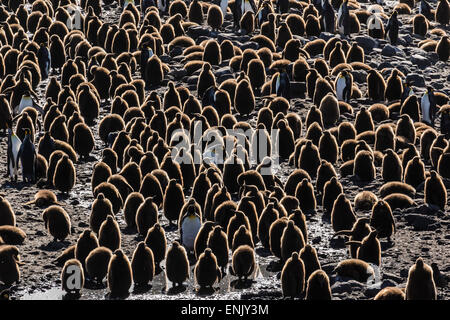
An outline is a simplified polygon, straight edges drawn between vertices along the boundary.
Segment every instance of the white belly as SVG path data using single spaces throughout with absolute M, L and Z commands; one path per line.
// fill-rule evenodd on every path
M 344 99 L 343 95 L 345 87 L 346 87 L 345 78 L 339 78 L 336 84 L 336 90 L 337 98 L 338 100 L 342 100 Z
M 253 12 L 253 8 L 251 7 L 250 2 L 244 1 L 243 3 L 243 7 L 242 12 L 243 14 L 248 11 L 249 11 Z
M 16 175 L 17 175 L 18 166 L 16 166 L 18 154 L 21 145 L 21 141 L 16 135 L 12 135 L 11 138 L 12 145 L 11 147 L 12 149 L 11 150 L 13 158 L 13 163 L 10 163 L 9 169 L 10 177 L 12 178 Z
M 187 218 L 185 219 L 184 219 L 181 226 L 182 230 L 182 245 L 187 249 L 185 250 L 191 251 L 194 249 L 194 245 L 195 239 L 201 227 L 201 223 L 200 219 L 196 218 L 190 219 L 192 218 Z
M 21 114 L 26 107 L 31 107 L 33 106 L 33 102 L 31 98 L 32 97 L 22 97 L 21 101 L 20 102 L 19 107 L 18 114 Z
M 228 0 L 222 0 L 220 5 L 221 7 L 222 12 L 225 19 L 226 12 L 227 14 Z
M 429 111 L 430 105 L 428 100 L 427 95 L 424 95 L 421 100 L 421 104 L 422 120 L 427 122 L 431 124 L 431 120 L 429 115 Z

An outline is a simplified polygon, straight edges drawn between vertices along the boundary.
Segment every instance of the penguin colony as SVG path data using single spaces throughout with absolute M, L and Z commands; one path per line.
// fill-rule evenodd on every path
M 270 1 L 266 0 L 198 1 L 109 0 L 101 7 L 97 1 L 63 1 L 35 0 L 31 6 L 0 0 L 0 129 L 2 133 L 3 187 L 15 189 L 25 186 L 37 191 L 21 204 L 5 189 L 0 189 L 0 292 L 11 287 L 30 274 L 32 260 L 26 234 L 38 228 L 42 247 L 51 247 L 61 287 L 69 297 L 80 297 L 84 287 L 107 288 L 110 298 L 123 298 L 149 288 L 159 275 L 164 275 L 167 293 L 172 293 L 192 282 L 197 293 L 214 292 L 228 276 L 234 290 L 261 280 L 259 248 L 276 261 L 275 270 L 267 269 L 284 298 L 333 300 L 332 284 L 350 279 L 365 283 L 376 280 L 378 269 L 389 255 L 388 249 L 404 245 L 395 240 L 403 210 L 411 214 L 418 208 L 434 217 L 447 214 L 447 190 L 450 177 L 450 111 L 447 81 L 434 82 L 423 69 L 433 65 L 444 71 L 450 54 L 448 0 L 407 2 L 392 8 L 351 1 Z M 409 260 L 403 285 L 381 289 L 373 299 L 437 299 L 446 275 L 440 273 L 432 255 Z M 403 66 L 389 62 L 392 55 L 406 56 L 400 45 L 423 53 L 411 56 L 414 76 Z M 39 210 L 41 222 L 30 229 L 20 210 Z M 81 190 L 92 194 L 90 206 L 79 209 Z M 321 215 L 326 226 L 318 239 L 311 234 Z M 75 269 L 79 275 L 78 287 L 67 285 Z M 251 135 L 232 136 L 234 129 L 250 130 Z M 275 160 L 282 164 L 284 172 L 269 170 Z M 320 252 L 341 250 L 341 260 Z M 381 54 L 385 62 L 374 62 L 371 55 Z M 348 191 L 356 187 L 359 192 L 355 197 Z M 196 146 L 193 137 L 203 137 Z M 115 12 L 113 20 L 105 11 Z M 217 34 L 226 35 L 220 43 Z M 405 36 L 406 27 L 414 31 Z M 273 155 L 272 144 L 279 149 Z

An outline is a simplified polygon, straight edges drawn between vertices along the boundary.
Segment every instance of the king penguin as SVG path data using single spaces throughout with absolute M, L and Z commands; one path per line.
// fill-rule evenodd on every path
M 12 180 L 17 181 L 18 171 L 18 156 L 22 141 L 13 133 L 12 129 L 8 127 L 8 139 L 7 160 L 7 164 L 9 175 L 11 179 Z
M 421 105 L 422 121 L 433 127 L 434 127 L 435 117 L 437 110 L 435 98 L 434 93 L 434 91 L 432 87 L 428 86 L 426 91 L 422 97 L 421 101 Z
M 348 7 L 348 0 L 344 0 L 339 9 L 338 14 L 338 27 L 339 33 L 345 36 L 349 36 L 350 35 L 351 25 L 350 13 Z
M 425 16 L 428 20 L 434 20 L 434 16 L 431 11 L 431 7 L 429 3 L 425 0 L 421 0 L 421 2 L 419 8 L 419 14 L 421 14 Z
M 397 12 L 395 9 L 389 19 L 385 29 L 386 34 L 391 44 L 395 45 L 397 43 L 399 30 L 399 22 L 397 16 Z
M 344 101 L 348 103 L 350 101 L 352 88 L 352 78 L 348 71 L 347 70 L 343 70 L 339 75 L 336 81 L 336 91 L 337 97 L 339 101 Z
M 200 216 L 197 214 L 196 210 L 195 205 L 190 205 L 186 213 L 182 218 L 180 222 L 180 232 L 181 244 L 185 247 L 186 251 L 190 252 L 194 250 L 194 243 L 197 235 L 200 229 L 202 224 Z
M 21 114 L 25 108 L 30 107 L 35 108 L 44 118 L 44 111 L 34 100 L 32 95 L 30 91 L 26 90 L 23 94 L 20 101 L 19 105 L 17 105 L 14 109 L 14 115 L 17 116 Z
M 39 65 L 42 80 L 47 79 L 49 75 L 51 64 L 51 55 L 49 50 L 45 45 L 45 43 L 41 43 L 38 51 L 37 54 Z
M 30 129 L 25 129 L 25 137 L 20 147 L 17 158 L 16 163 L 17 167 L 20 159 L 22 166 L 22 173 L 24 182 L 35 182 L 35 160 L 37 155 L 34 144 L 31 140 Z
M 150 59 L 153 55 L 153 50 L 146 44 L 142 50 L 141 49 L 140 62 L 140 66 L 141 78 L 145 80 L 144 78 L 146 73 L 145 74 L 145 70 L 147 63 L 148 59 Z
M 276 82 L 276 95 L 279 96 L 286 98 L 289 102 L 290 98 L 290 82 L 289 77 L 286 71 L 287 70 L 282 69 L 277 75 Z
M 330 33 L 334 34 L 335 30 L 335 14 L 334 10 L 329 1 L 330 0 L 322 0 L 321 8 L 322 8 L 321 18 L 322 22 L 323 30 Z

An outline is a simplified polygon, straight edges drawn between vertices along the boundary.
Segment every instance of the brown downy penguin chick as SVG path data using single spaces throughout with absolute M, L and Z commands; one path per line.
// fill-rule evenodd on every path
M 316 178 L 317 170 L 320 165 L 320 156 L 318 148 L 312 144 L 312 141 L 308 140 L 301 148 L 300 156 L 298 160 L 298 164 L 297 167 L 304 170 L 308 173 L 311 178 Z
M 98 239 L 97 238 L 93 232 L 87 229 L 83 231 L 83 232 L 79 237 L 76 244 L 75 249 L 75 258 L 81 262 L 83 266 L 84 268 L 85 266 L 85 260 L 91 251 L 98 247 L 99 247 Z
M 273 203 L 269 203 L 264 209 L 259 218 L 258 225 L 258 237 L 265 248 L 269 250 L 270 248 L 270 241 L 269 243 L 270 236 L 269 231 L 272 224 L 273 223 L 278 219 L 278 211 L 274 208 L 274 204 Z
M 197 95 L 199 99 L 203 97 L 204 94 L 209 87 L 217 85 L 216 84 L 216 83 L 214 75 L 212 72 L 212 68 L 210 63 L 206 62 L 205 64 L 204 62 L 202 69 L 198 78 L 197 87 Z
M 346 63 L 346 60 L 344 52 L 342 49 L 342 44 L 341 42 L 337 42 L 335 45 L 334 49 L 331 52 L 329 58 L 329 62 L 330 68 L 333 68 L 339 64 L 344 63 Z
M 374 300 L 405 300 L 405 293 L 402 289 L 395 287 L 385 287 L 377 293 L 377 294 L 374 298 Z
M 281 251 L 281 239 L 285 228 L 286 228 L 289 221 L 286 217 L 283 216 L 272 223 L 269 229 L 269 240 L 270 250 L 274 256 L 282 260 Z
M 373 230 L 360 242 L 355 241 L 353 240 L 346 242 L 347 245 L 350 244 L 358 245 L 359 247 L 357 250 L 357 258 L 364 261 L 375 265 L 379 267 L 381 266 L 381 248 L 379 240 L 377 238 L 377 231 Z
M 353 279 L 359 282 L 366 283 L 369 278 L 373 279 L 375 275 L 373 268 L 369 264 L 364 261 L 357 259 L 348 259 L 340 262 L 334 270 L 333 273 L 337 273 L 338 276 L 343 277 L 348 277 Z
M 334 202 L 341 193 L 343 193 L 343 189 L 341 184 L 336 176 L 333 176 L 329 181 L 325 183 L 323 190 L 322 205 L 325 210 L 330 215 L 334 204 Z
M 426 179 L 424 189 L 424 202 L 429 205 L 433 205 L 440 209 L 440 210 L 445 211 L 445 207 L 447 203 L 447 191 L 445 186 L 440 176 L 436 171 L 432 170 L 429 177 Z
M 242 161 L 237 154 L 234 154 L 225 161 L 223 168 L 223 183 L 230 193 L 235 193 L 239 191 L 238 176 L 243 173 L 244 173 L 245 169 Z
M 56 205 L 52 205 L 44 211 L 42 216 L 45 224 L 46 229 L 47 229 L 49 234 L 54 237 L 54 241 L 60 240 L 61 241 L 65 240 L 67 236 L 71 234 L 71 224 L 70 217 L 66 211 L 61 207 Z
M 83 268 L 80 262 L 76 259 L 71 259 L 66 261 L 62 270 L 61 275 L 61 280 L 62 288 L 67 294 L 76 296 L 80 294 L 81 289 L 84 287 L 85 278 Z
M 166 92 L 164 93 L 163 104 L 163 109 L 166 110 L 173 106 L 175 106 L 181 109 L 181 103 L 180 96 L 175 87 L 175 85 L 171 80 L 168 84 L 168 88 Z
M 248 277 L 252 275 L 255 270 L 256 266 L 255 256 L 254 251 L 250 246 L 244 245 L 236 249 L 232 257 L 232 270 L 235 276 L 238 276 L 239 282 L 243 281 L 246 282 Z
M 388 149 L 396 150 L 395 149 L 395 139 L 394 132 L 392 128 L 393 127 L 388 124 L 381 124 L 377 129 L 375 135 L 375 144 L 374 151 L 378 151 L 383 152 Z
M 188 16 L 189 21 L 194 22 L 201 25 L 203 24 L 204 20 L 202 5 L 198 0 L 193 0 L 190 5 L 189 7 Z
M 142 235 L 146 235 L 149 229 L 159 222 L 158 219 L 158 208 L 154 201 L 152 197 L 148 197 L 139 207 L 136 213 L 136 224 L 138 233 Z
M 140 287 L 144 287 L 148 285 L 152 281 L 155 274 L 155 269 L 153 253 L 149 247 L 145 243 L 141 241 L 137 246 L 133 254 L 131 263 L 134 285 Z
M 211 288 L 216 282 L 220 281 L 222 276 L 217 264 L 217 260 L 214 254 L 210 248 L 207 248 L 199 257 L 194 269 L 195 282 L 200 286 L 200 290 L 206 288 Z
M 319 168 L 318 169 L 316 183 L 316 190 L 320 196 L 323 192 L 323 189 L 325 185 L 332 177 L 337 176 L 336 172 L 332 164 L 329 162 L 325 160 L 321 160 L 321 164 Z
M 207 14 L 207 24 L 211 27 L 213 31 L 218 31 L 221 27 L 223 23 L 224 19 L 224 15 L 220 7 L 216 5 L 210 5 Z
M 304 262 L 305 270 L 305 279 L 308 279 L 312 273 L 316 271 L 321 269 L 320 263 L 318 258 L 316 249 L 307 243 L 304 248 L 301 249 L 299 255 L 300 259 Z
M 237 112 L 242 115 L 248 115 L 254 110 L 255 106 L 255 98 L 251 87 L 249 82 L 245 79 L 238 83 L 234 99 L 234 107 Z
M 149 173 L 144 176 L 144 177 L 142 181 L 140 190 L 139 191 L 144 197 L 144 198 L 148 197 L 152 197 L 154 201 L 158 207 L 163 203 L 163 193 L 161 185 L 158 179 L 154 174 L 150 173 Z
M 26 203 L 23 205 L 37 204 L 35 205 L 41 208 L 44 207 L 47 207 L 54 204 L 62 206 L 62 204 L 57 201 L 57 198 L 55 194 L 50 190 L 42 189 L 44 190 L 40 190 L 34 195 L 34 200 Z
M 158 222 L 153 227 L 148 230 L 146 237 L 144 242 L 151 250 L 153 254 L 155 266 L 156 271 L 155 274 L 161 270 L 160 266 L 160 262 L 165 259 L 167 242 L 164 230 Z
M 108 272 L 108 266 L 110 261 L 113 254 L 111 250 L 105 247 L 97 247 L 91 251 L 85 260 L 86 271 L 90 278 L 97 281 L 98 284 L 102 284 L 103 280 L 106 276 Z
M 406 141 L 406 142 L 411 144 L 415 144 L 416 137 L 416 133 L 414 125 L 412 120 L 410 116 L 406 114 L 403 114 L 397 124 L 396 131 L 396 136 L 399 137 L 403 137 Z
M 163 69 L 161 60 L 159 59 L 157 55 L 153 55 L 153 56 L 149 58 L 146 64 L 145 71 L 145 77 L 144 75 L 145 82 L 145 86 L 146 90 L 159 85 L 162 81 L 164 77 L 164 69 Z
M 6 244 L 15 245 L 19 245 L 23 243 L 27 236 L 25 232 L 22 229 L 8 225 L 2 225 L 4 226 L 0 226 L 0 236 Z
M 296 226 L 295 227 L 294 221 L 290 220 L 287 225 L 283 232 L 281 239 L 281 255 L 282 261 L 286 261 L 290 257 L 293 252 L 299 252 L 305 245 L 305 241 L 301 230 Z
M 300 209 L 307 214 L 315 212 L 317 203 L 316 202 L 316 201 L 313 184 L 308 181 L 308 179 L 304 178 L 298 185 L 295 192 L 295 195 L 298 200 L 300 204 Z
M 385 95 L 385 99 L 389 102 L 391 102 L 398 99 L 401 99 L 403 89 L 402 82 L 397 69 L 393 69 L 391 74 L 387 80 L 386 84 Z
M 371 114 L 365 107 L 361 107 L 360 111 L 357 113 L 354 126 L 357 132 L 357 134 L 359 134 L 366 131 L 373 131 L 374 129 L 374 125 L 373 120 Z
M 67 155 L 63 155 L 63 156 L 58 162 L 56 166 L 54 175 L 53 180 L 53 184 L 60 192 L 68 194 L 75 185 L 76 181 L 76 173 L 75 168 L 72 162 Z
M 293 133 L 286 120 L 281 120 L 277 122 L 278 134 L 278 146 L 279 150 L 278 150 L 280 158 L 284 160 L 289 159 L 289 157 L 292 153 L 294 150 L 294 143 L 295 145 L 294 137 Z
M 351 203 L 345 196 L 342 192 L 335 201 L 333 207 L 331 215 L 331 221 L 333 229 L 336 233 L 342 230 L 350 230 L 356 220 L 356 217 L 353 211 Z
M 91 181 L 92 191 L 94 191 L 97 186 L 104 182 L 107 182 L 108 178 L 112 175 L 111 168 L 104 162 L 97 162 L 94 166 Z M 53 179 L 48 173 L 48 179 L 46 180 L 53 181 Z M 49 168 L 48 172 L 50 170 L 50 166 Z M 51 161 L 50 164 L 51 166 Z
M 80 156 L 81 159 L 87 159 L 94 148 L 95 144 L 94 138 L 91 130 L 86 124 L 82 123 L 78 123 L 73 130 L 73 146 L 75 150 Z
M 338 145 L 337 141 L 333 134 L 328 130 L 324 131 L 322 136 L 320 137 L 318 146 L 319 150 L 320 157 L 322 161 L 326 160 L 330 165 L 336 163 L 339 154 Z
M 136 213 L 139 207 L 145 200 L 143 196 L 138 192 L 133 192 L 128 195 L 128 196 L 125 201 L 123 213 L 124 213 L 124 218 L 128 228 L 135 228 L 136 226 Z
M 388 241 L 390 241 L 390 237 L 394 235 L 396 231 L 395 221 L 393 216 L 392 211 L 389 205 L 386 201 L 381 200 L 376 203 L 372 209 L 372 213 L 370 219 L 370 226 L 376 229 L 378 238 L 388 238 Z
M 445 62 L 448 61 L 450 54 L 450 41 L 448 36 L 447 35 L 443 35 L 437 44 L 436 48 L 436 52 L 440 60 Z
M 402 116 L 407 115 L 415 122 L 419 122 L 420 120 L 420 112 L 419 107 L 420 109 L 420 103 L 416 95 L 410 95 L 405 99 L 401 105 L 400 111 L 400 115 Z M 410 89 L 406 89 L 404 90 L 408 90 Z
M 14 283 L 20 283 L 20 275 L 21 277 L 19 266 L 23 264 L 20 260 L 19 250 L 16 246 L 8 245 L 2 245 L 0 248 L 0 261 L 2 262 L 0 265 L 0 280 L 6 287 L 10 287 Z
M 363 240 L 371 231 L 369 224 L 369 219 L 363 218 L 358 218 L 354 224 L 351 230 L 343 230 L 338 232 L 333 235 L 333 237 L 340 236 L 349 236 L 349 241 L 354 241 L 358 242 Z M 350 244 L 349 249 L 350 256 L 353 258 L 357 258 L 357 251 L 359 246 L 354 244 Z
M 281 275 L 281 283 L 283 295 L 285 297 L 298 297 L 304 291 L 305 283 L 305 269 L 303 261 L 299 257 L 298 252 L 292 252 L 291 257 L 287 259 L 282 270 Z
M 166 257 L 166 273 L 167 279 L 171 282 L 173 287 L 181 286 L 183 282 L 189 279 L 189 271 L 190 269 L 189 262 L 186 251 L 176 240 L 168 251 Z
M 377 196 L 372 192 L 370 191 L 365 190 L 365 191 L 360 192 L 355 196 L 354 201 L 354 206 L 356 211 L 361 210 L 371 210 L 373 206 L 378 200 Z
M 128 296 L 130 288 L 132 284 L 132 270 L 130 262 L 128 258 L 121 249 L 116 249 L 110 261 L 108 267 L 107 281 L 110 294 L 111 297 L 123 297 Z
M 220 268 L 221 268 L 222 274 L 225 274 L 226 266 L 228 265 L 229 249 L 227 237 L 226 233 L 222 231 L 222 227 L 216 225 L 213 230 L 209 232 L 207 243 L 207 247 L 211 249 L 217 259 L 217 262 Z
M 247 230 L 251 231 L 251 228 L 249 220 L 242 211 L 235 210 L 234 212 L 234 216 L 229 220 L 227 227 L 227 233 L 228 247 L 232 247 L 232 242 L 235 234 L 241 225 L 244 225 Z
M 355 158 L 353 174 L 358 177 L 362 181 L 369 182 L 375 179 L 376 171 L 375 166 L 373 162 L 373 154 L 369 151 L 364 150 L 358 152 Z
M 367 78 L 368 97 L 375 102 L 382 101 L 386 100 L 385 99 L 386 84 L 385 81 L 381 75 L 377 70 L 373 69 L 369 71 Z
M 197 234 L 194 244 L 194 251 L 197 261 L 200 255 L 200 254 L 204 252 L 204 251 L 207 247 L 207 243 L 209 235 L 209 234 L 213 229 L 215 225 L 215 223 L 211 221 L 207 221 L 202 224 L 202 226 Z
M 340 116 L 339 103 L 335 96 L 331 93 L 328 93 L 321 99 L 319 109 L 321 111 L 323 118 L 323 123 L 326 127 L 330 127 L 335 125 L 335 124 L 339 119 Z M 315 95 L 318 94 L 317 88 L 316 91 Z
M 113 251 L 120 248 L 121 244 L 121 235 L 119 226 L 117 222 L 112 215 L 108 215 L 101 225 L 99 231 L 99 235 L 98 240 L 100 246 L 106 247 Z
M 7 199 L 0 196 L 0 226 L 3 225 L 8 225 L 15 226 L 16 224 L 16 218 L 13 210 L 8 200 Z
M 319 269 L 313 272 L 310 276 L 307 281 L 306 291 L 306 295 L 305 300 L 332 300 L 332 295 L 328 275 L 324 271 Z
M 174 220 L 178 221 L 180 217 L 181 208 L 183 207 L 184 203 L 184 194 L 182 186 L 174 179 L 171 179 L 167 188 L 166 189 L 163 202 L 163 210 L 165 217 L 169 220 L 169 224 L 172 224 Z
M 414 264 L 409 270 L 405 293 L 406 297 L 406 300 L 437 300 L 437 292 L 435 284 L 433 277 L 433 271 L 431 267 L 423 261 L 421 257 L 416 260 L 415 266 Z
M 400 158 L 392 149 L 387 149 L 383 158 L 382 167 L 382 176 L 385 182 L 396 181 L 401 181 L 403 176 L 403 169 Z
M 420 154 L 424 161 L 429 161 L 430 159 L 430 153 L 431 147 L 434 141 L 437 137 L 437 133 L 434 129 L 428 128 L 430 129 L 425 130 L 420 137 Z
M 60 140 L 66 142 L 68 142 L 69 134 L 66 124 L 66 116 L 64 115 L 60 115 L 52 121 L 52 122 L 49 129 L 51 137 L 55 139 Z
M 244 226 L 246 225 L 241 225 L 238 230 L 234 233 L 233 238 L 232 244 L 231 248 L 233 253 L 239 246 L 243 245 L 247 245 L 253 248 L 255 247 L 254 243 L 252 239 L 252 235 L 250 231 Z
M 404 182 L 412 186 L 417 189 L 425 180 L 425 168 L 424 164 L 420 159 L 420 157 L 416 156 L 411 160 L 409 161 L 406 167 L 405 171 Z

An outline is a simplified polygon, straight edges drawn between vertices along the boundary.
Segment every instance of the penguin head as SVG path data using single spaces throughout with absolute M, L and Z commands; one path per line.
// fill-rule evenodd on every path
M 291 257 L 292 261 L 296 261 L 300 259 L 299 258 L 298 252 L 293 251 Z
M 116 256 L 118 258 L 123 258 L 124 256 L 124 254 L 122 250 L 120 249 L 116 249 L 114 252 L 114 256 Z
M 23 131 L 25 132 L 25 136 L 29 136 L 31 134 L 31 130 L 28 128 L 24 128 Z M 26 119 L 27 116 L 28 117 L 26 113 L 24 114 Z
M 424 266 L 424 262 L 422 258 L 420 256 L 416 261 L 415 265 L 417 270 L 417 268 L 422 269 L 423 269 Z

